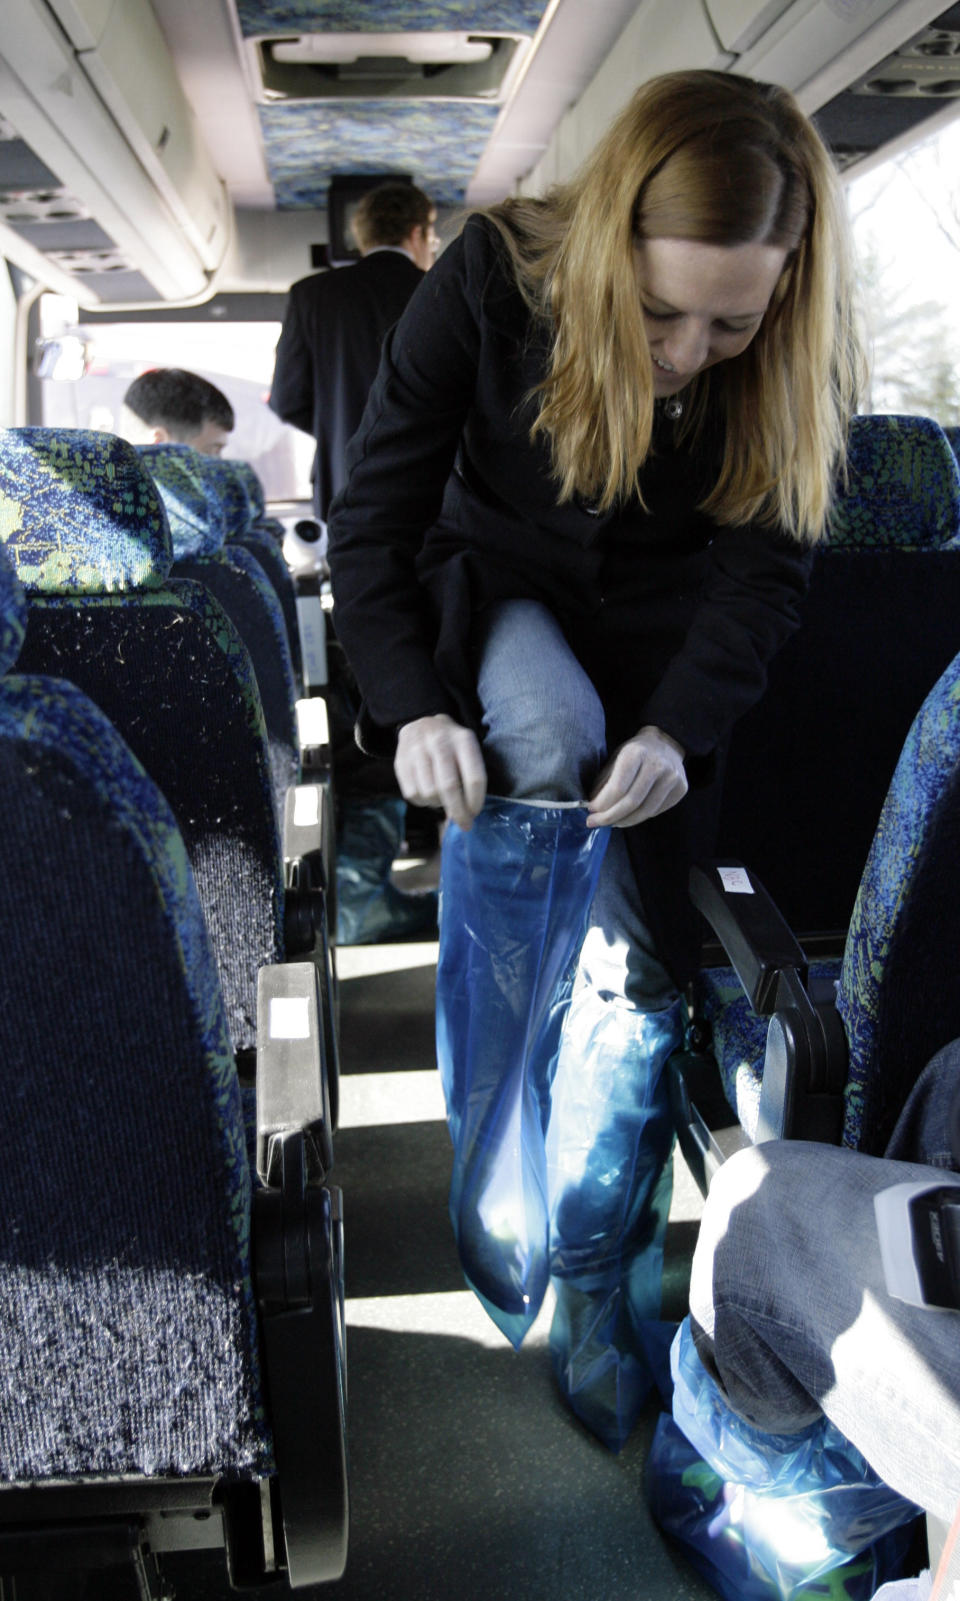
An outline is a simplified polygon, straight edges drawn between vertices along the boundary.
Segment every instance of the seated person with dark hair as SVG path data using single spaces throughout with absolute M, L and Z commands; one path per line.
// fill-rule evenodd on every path
M 223 452 L 235 423 L 235 414 L 226 396 L 214 385 L 197 374 L 178 368 L 155 368 L 147 371 L 134 380 L 125 393 L 118 433 L 133 444 L 174 442 L 188 444 L 201 453 L 218 456 Z

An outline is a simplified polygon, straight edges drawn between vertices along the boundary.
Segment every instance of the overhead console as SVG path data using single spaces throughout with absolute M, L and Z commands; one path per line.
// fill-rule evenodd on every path
M 209 160 L 149 0 L 4 0 L 4 24 L 0 37 L 0 251 L 28 273 L 73 296 L 86 308 L 102 303 L 161 302 L 201 298 L 209 293 L 227 250 L 231 228 L 230 201 Z

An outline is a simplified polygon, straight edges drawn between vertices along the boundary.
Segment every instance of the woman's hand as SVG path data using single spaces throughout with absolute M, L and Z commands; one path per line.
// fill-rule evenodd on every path
M 420 806 L 442 806 L 447 817 L 468 831 L 485 800 L 487 778 L 479 743 L 472 730 L 457 724 L 447 713 L 418 718 L 402 726 L 399 732 L 394 768 L 401 792 L 407 801 Z
M 649 819 L 677 804 L 687 792 L 688 784 L 683 764 L 685 751 L 679 744 L 656 727 L 648 726 L 620 746 L 601 774 L 594 794 L 588 802 L 587 826 L 629 827 Z

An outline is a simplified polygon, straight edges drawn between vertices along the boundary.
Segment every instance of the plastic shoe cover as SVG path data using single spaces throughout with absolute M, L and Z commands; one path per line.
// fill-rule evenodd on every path
M 577 987 L 564 1025 L 547 1139 L 551 1272 L 558 1299 L 549 1342 L 556 1377 L 575 1414 L 614 1452 L 624 1445 L 654 1382 L 647 1330 L 659 1318 L 664 1238 L 671 1199 L 673 1124 L 663 1066 L 682 1041 L 686 1009 L 681 999 L 662 1012 L 639 1012 L 580 983 Z
M 673 1346 L 674 1418 L 660 1417 L 647 1465 L 647 1492 L 654 1517 L 664 1531 L 683 1541 L 690 1559 L 730 1601 L 819 1596 L 868 1601 L 880 1584 L 896 1575 L 910 1543 L 918 1509 L 883 1483 L 852 1444 L 824 1417 L 797 1435 L 773 1435 L 759 1431 L 735 1415 L 700 1360 L 686 1319 Z
M 587 829 L 581 807 L 490 799 L 468 833 L 449 824 L 442 844 L 440 949 L 437 976 L 437 1053 L 455 1154 L 449 1211 L 465 1276 L 500 1330 L 518 1348 L 537 1314 L 548 1282 L 548 1227 L 544 1135 L 549 1114 L 550 1086 L 570 982 L 608 837 L 606 830 Z
M 337 944 L 346 946 L 417 938 L 430 939 L 437 936 L 438 898 L 435 891 L 410 893 L 399 890 L 391 881 L 391 869 L 403 839 L 406 803 L 400 798 L 385 796 L 367 801 L 345 800 L 341 806 L 338 828 L 336 872 L 337 898 Z

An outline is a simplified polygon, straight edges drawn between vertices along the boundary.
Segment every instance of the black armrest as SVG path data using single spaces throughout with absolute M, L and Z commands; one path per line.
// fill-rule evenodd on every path
M 807 977 L 807 957 L 759 880 L 740 862 L 725 860 L 693 865 L 688 883 L 691 898 L 720 940 L 756 1013 L 767 1016 L 774 1010 L 780 973 L 793 969 L 805 985 Z
M 759 880 L 738 862 L 728 860 L 694 865 L 690 875 L 690 897 L 720 938 L 755 1013 L 771 1017 L 767 1035 L 756 1140 L 798 1138 L 837 1143 L 840 1137 L 848 1059 L 847 1040 L 832 996 L 818 998 L 810 994 L 807 957 Z
M 263 1184 L 274 1184 L 283 1137 L 295 1131 L 303 1133 L 309 1180 L 320 1182 L 331 1168 L 333 1160 L 329 1079 L 320 977 L 313 962 L 275 964 L 261 968 L 258 975 L 256 1099 L 257 1111 L 257 1170 Z
M 261 969 L 258 990 L 257 1168 L 263 1187 L 255 1191 L 253 1213 L 254 1282 L 266 1355 L 266 1380 L 289 1582 L 294 1589 L 338 1579 L 345 1569 L 349 1519 L 346 1437 L 346 1388 L 341 1191 L 322 1183 L 333 1161 L 318 974 L 312 962 Z

